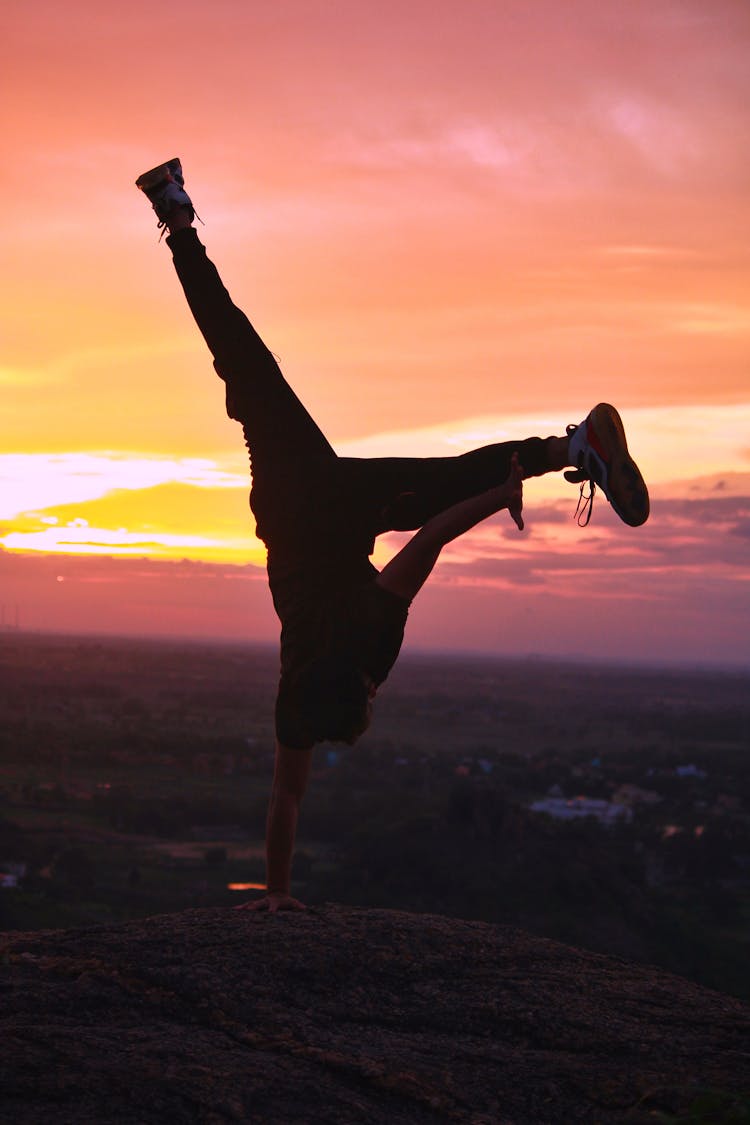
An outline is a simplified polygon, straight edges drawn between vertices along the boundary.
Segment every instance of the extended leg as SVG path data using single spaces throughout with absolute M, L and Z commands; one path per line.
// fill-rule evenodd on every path
M 623 425 L 618 412 L 610 404 L 599 403 L 578 426 L 567 426 L 565 437 L 533 438 L 487 446 L 455 458 L 400 459 L 339 459 L 337 470 L 345 481 L 341 491 L 350 495 L 352 506 L 359 505 L 360 519 L 369 520 L 368 529 L 373 536 L 388 530 L 411 530 L 421 527 L 436 514 L 502 483 L 509 474 L 514 453 L 526 478 L 568 469 L 566 480 L 581 484 L 581 496 L 586 483 L 591 487 L 578 522 L 587 523 L 591 513 L 591 502 L 596 486 L 600 487 L 621 520 L 634 528 L 643 524 L 649 516 L 649 496 L 643 477 L 629 453 Z
M 439 512 L 504 482 L 510 474 L 513 455 L 517 455 L 525 477 L 536 476 L 563 469 L 568 464 L 567 438 L 542 438 L 532 437 L 521 441 L 493 444 L 456 457 L 436 458 L 385 458 L 363 459 L 340 458 L 337 469 L 343 480 L 342 491 L 349 494 L 349 504 L 371 520 L 371 533 L 375 535 L 388 530 L 412 530 L 420 527 Z
M 226 384 L 227 413 L 242 424 L 251 460 L 253 480 L 251 505 L 256 518 L 258 535 L 268 544 L 282 540 L 294 525 L 299 531 L 310 509 L 310 488 L 320 488 L 336 460 L 335 452 L 283 376 L 273 356 L 244 314 L 235 306 L 192 227 L 173 232 L 167 239 L 178 275 L 194 317 L 214 357 L 214 367 Z
M 250 435 L 253 447 L 271 434 L 275 446 L 282 437 L 285 448 L 293 445 L 300 458 L 333 457 L 335 452 L 284 378 L 275 359 L 242 311 L 235 306 L 200 241 L 194 228 L 190 226 L 168 235 L 167 242 L 173 254 L 174 265 L 193 316 L 212 353 L 217 372 L 227 385 L 227 410 L 230 416 L 241 422 Z
M 170 231 L 167 242 L 172 252 L 174 264 L 192 314 L 214 358 L 214 367 L 226 385 L 226 405 L 229 416 L 241 422 L 251 459 L 253 478 L 251 503 L 258 525 L 258 534 L 267 542 L 282 542 L 292 534 L 298 539 L 310 517 L 313 496 L 322 492 L 336 461 L 335 452 L 284 378 L 274 357 L 244 314 L 232 301 L 192 224 L 194 210 L 185 189 L 180 162 L 176 158 L 140 176 L 137 183 L 150 200 L 162 227 Z

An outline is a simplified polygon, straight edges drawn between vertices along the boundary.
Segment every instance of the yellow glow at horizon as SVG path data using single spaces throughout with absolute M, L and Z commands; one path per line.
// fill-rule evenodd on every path
M 11 551 L 30 551 L 57 554 L 94 555 L 117 557 L 124 556 L 171 560 L 189 558 L 199 561 L 250 563 L 261 566 L 265 563 L 265 550 L 261 544 L 255 547 L 250 546 L 246 540 L 214 540 L 187 535 L 183 536 L 156 533 L 146 536 L 141 533 L 90 527 L 83 521 L 76 521 L 74 525 L 47 528 L 43 530 L 11 532 L 0 538 L 0 546 Z
M 253 521 L 247 507 L 248 479 L 243 451 L 238 451 L 234 463 L 228 456 L 221 464 L 208 458 L 173 458 L 94 453 L 0 455 L 0 518 L 5 521 L 0 543 L 7 550 L 75 554 L 123 555 L 170 559 L 185 557 L 210 561 L 264 563 L 265 550 L 253 533 Z M 750 404 L 719 406 L 637 409 L 626 412 L 626 423 L 634 452 L 654 494 L 674 497 L 708 492 L 721 478 L 724 495 L 747 495 L 750 466 L 746 437 L 750 430 Z M 557 418 L 538 414 L 505 417 L 489 416 L 460 420 L 451 424 L 383 434 L 339 444 L 339 453 L 348 456 L 426 456 L 452 456 L 479 445 L 508 440 L 517 435 L 559 433 L 563 428 Z M 526 482 L 525 500 L 530 526 L 536 503 L 571 506 L 577 493 L 556 474 Z M 393 548 L 379 541 L 373 560 L 382 566 Z M 454 544 L 446 557 L 458 557 L 460 550 Z

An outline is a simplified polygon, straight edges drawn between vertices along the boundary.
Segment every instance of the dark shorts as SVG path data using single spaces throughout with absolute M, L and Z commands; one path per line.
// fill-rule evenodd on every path
M 318 601 L 309 600 L 282 622 L 282 667 L 276 706 L 276 734 L 283 746 L 306 749 L 316 741 L 310 735 L 305 716 L 296 703 L 295 686 L 298 675 L 321 656 L 338 658 L 365 674 L 376 687 L 384 682 L 397 658 L 402 644 L 409 607 L 408 601 L 383 588 L 372 580 Z

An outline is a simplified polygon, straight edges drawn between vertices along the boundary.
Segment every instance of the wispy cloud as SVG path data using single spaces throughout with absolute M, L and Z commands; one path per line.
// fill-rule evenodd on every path
M 597 109 L 605 128 L 626 141 L 637 155 L 660 174 L 675 175 L 682 173 L 699 159 L 702 151 L 699 126 L 685 108 L 677 109 L 674 104 L 623 91 L 602 99 Z
M 403 134 L 397 136 L 376 133 L 377 126 L 366 139 L 360 136 L 337 140 L 331 151 L 331 159 L 353 163 L 372 168 L 407 168 L 411 166 L 446 167 L 450 165 L 490 169 L 506 174 L 514 168 L 519 170 L 536 145 L 531 130 L 510 121 L 502 124 L 469 119 L 429 133 L 421 130 L 411 136 Z
M 750 338 L 750 309 L 742 306 L 705 303 L 686 303 L 673 309 L 669 318 L 669 328 L 673 331 L 690 335 L 706 335 L 729 336 Z
M 132 456 L 124 453 L 0 454 L 0 519 L 9 520 L 23 513 L 51 509 L 61 504 L 80 503 L 99 498 L 115 490 L 141 490 L 168 483 L 177 482 L 203 489 L 247 489 L 247 473 L 226 471 L 207 459 Z
M 0 544 L 9 550 L 32 551 L 63 554 L 124 555 L 173 558 L 179 552 L 200 556 L 208 552 L 226 551 L 227 544 L 220 541 L 193 535 L 176 535 L 163 532 L 154 532 L 147 538 L 136 532 L 130 532 L 123 528 L 115 530 L 92 527 L 82 518 L 62 526 L 48 526 L 41 530 L 10 532 L 0 538 Z

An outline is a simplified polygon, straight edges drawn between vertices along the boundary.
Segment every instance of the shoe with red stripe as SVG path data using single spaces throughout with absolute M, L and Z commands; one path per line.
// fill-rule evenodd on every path
M 578 468 L 565 472 L 564 476 L 570 483 L 581 483 L 579 503 L 575 513 L 583 527 L 589 522 L 596 485 L 600 487 L 617 514 L 627 524 L 634 527 L 644 524 L 649 514 L 649 494 L 641 473 L 629 453 L 622 420 L 613 406 L 600 402 L 579 426 L 568 426 L 570 462 Z M 591 484 L 588 495 L 584 496 L 585 482 Z

